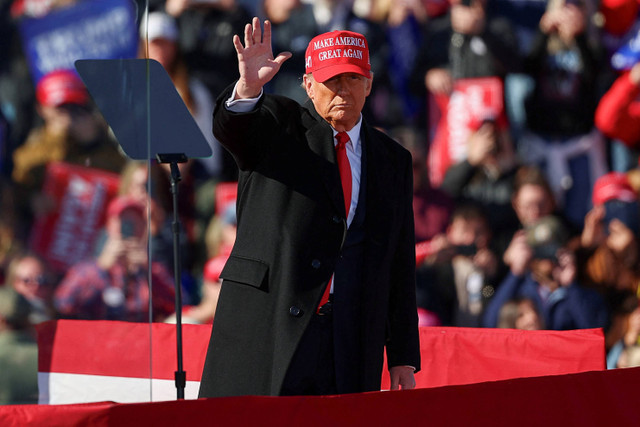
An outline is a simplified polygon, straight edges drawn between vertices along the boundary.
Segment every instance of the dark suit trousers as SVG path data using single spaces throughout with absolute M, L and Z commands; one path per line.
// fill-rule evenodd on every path
M 286 374 L 280 394 L 284 396 L 301 395 L 324 395 L 337 394 L 335 374 L 333 326 L 333 314 L 329 313 L 324 315 L 314 314 L 301 340 Z

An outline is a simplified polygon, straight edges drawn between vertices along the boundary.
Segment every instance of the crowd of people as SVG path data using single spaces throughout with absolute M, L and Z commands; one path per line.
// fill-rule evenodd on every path
M 639 31 L 637 0 L 321 0 L 223 0 L 217 1 L 139 0 L 140 57 L 154 58 L 163 65 L 213 151 L 213 157 L 180 163 L 181 275 L 185 322 L 213 323 L 220 284 L 220 272 L 234 242 L 236 221 L 233 184 L 237 177 L 236 163 L 211 134 L 214 101 L 237 76 L 237 61 L 232 39 L 254 15 L 272 22 L 274 52 L 290 51 L 293 55 L 264 90 L 304 102 L 307 94 L 301 87 L 305 48 L 315 35 L 338 28 L 362 33 L 369 40 L 373 88 L 363 112 L 364 120 L 388 134 L 413 154 L 417 300 L 420 325 L 561 330 L 603 327 L 609 368 L 640 365 L 640 229 L 638 148 L 640 144 L 640 55 L 620 70 L 610 59 Z M 37 402 L 36 390 L 14 380 L 17 372 L 36 378 L 34 325 L 57 318 L 139 321 L 173 321 L 175 291 L 170 176 L 166 165 L 128 160 L 76 73 L 56 69 L 33 85 L 19 41 L 19 23 L 83 0 L 0 0 L 0 372 L 13 374 L 0 388 L 0 404 Z M 116 184 L 89 250 L 65 266 L 53 262 L 34 245 L 34 234 L 46 232 L 45 223 L 61 209 L 50 184 L 52 163 L 107 173 Z M 491 87 L 499 102 L 478 110 L 453 108 L 462 95 Z M 8 369 L 13 354 L 24 354 L 15 370 Z M 467 112 L 460 129 L 447 128 Z M 151 10 L 147 20 L 140 12 L 147 2 Z M 463 145 L 454 143 L 462 134 Z

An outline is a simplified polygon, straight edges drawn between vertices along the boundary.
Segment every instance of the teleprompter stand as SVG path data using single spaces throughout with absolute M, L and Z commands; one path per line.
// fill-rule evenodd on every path
M 186 382 L 186 373 L 183 369 L 182 330 L 182 296 L 180 244 L 180 224 L 178 212 L 178 184 L 181 179 L 178 163 L 187 162 L 189 158 L 203 158 L 212 156 L 212 150 L 182 100 L 165 70 L 157 61 L 149 59 L 118 59 L 114 60 L 79 60 L 74 64 L 98 108 L 113 131 L 121 147 L 130 158 L 138 160 L 156 160 L 170 165 L 170 176 L 173 205 L 173 220 L 172 224 L 174 267 L 177 358 L 177 370 L 174 375 L 178 399 L 183 399 Z

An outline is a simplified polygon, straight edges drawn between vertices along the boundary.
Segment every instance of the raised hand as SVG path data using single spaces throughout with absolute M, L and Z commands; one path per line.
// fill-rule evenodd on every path
M 271 24 L 268 20 L 264 22 L 264 35 L 258 18 L 254 17 L 252 23 L 245 25 L 244 40 L 244 47 L 238 35 L 234 35 L 233 42 L 237 53 L 240 77 L 236 93 L 236 98 L 254 98 L 260 95 L 262 87 L 272 79 L 279 70 L 282 64 L 293 55 L 289 52 L 285 52 L 279 53 L 274 59 L 271 43 Z

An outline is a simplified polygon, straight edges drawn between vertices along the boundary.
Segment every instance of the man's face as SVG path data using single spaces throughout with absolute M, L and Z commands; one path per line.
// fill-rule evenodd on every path
M 338 131 L 347 131 L 351 129 L 357 124 L 367 96 L 371 93 L 372 79 L 355 73 L 343 73 L 335 76 L 322 83 L 317 82 L 311 75 L 304 75 L 304 82 L 305 88 L 317 111 L 322 117 Z
M 489 232 L 485 222 L 479 219 L 467 219 L 460 217 L 453 220 L 447 231 L 447 238 L 452 245 L 462 246 L 466 246 L 474 244 L 479 248 L 484 248 L 487 246 L 489 238 Z
M 552 195 L 548 194 L 543 187 L 531 184 L 525 184 L 518 192 L 513 201 L 513 207 L 519 219 L 523 225 L 530 225 L 542 217 L 551 214 L 553 210 L 553 204 L 551 199 Z
M 29 300 L 38 299 L 36 298 L 44 299 L 48 298 L 48 294 L 44 279 L 44 268 L 40 261 L 34 258 L 28 257 L 20 261 L 15 270 L 15 275 L 13 285 L 15 290 Z

